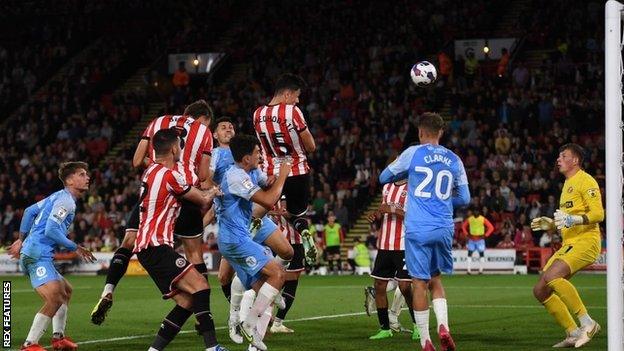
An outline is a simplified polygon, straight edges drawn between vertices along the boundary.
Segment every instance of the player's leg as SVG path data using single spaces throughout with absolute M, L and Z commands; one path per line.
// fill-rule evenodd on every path
M 181 239 L 184 245 L 185 256 L 190 263 L 194 265 L 195 269 L 207 280 L 208 270 L 203 258 L 203 231 L 204 229 L 201 209 L 195 204 L 182 199 L 180 213 L 176 221 L 174 232 L 176 236 Z
M 240 321 L 241 304 L 246 290 L 239 278 L 235 275 L 231 283 L 231 290 L 229 318 L 228 321 L 229 335 L 233 342 L 240 345 L 243 341 L 243 337 L 240 333 L 238 326 Z M 225 261 L 227 260 L 222 260 L 221 265 Z M 250 303 L 248 308 L 252 305 Z
M 188 293 L 180 292 L 171 298 L 177 303 L 174 307 L 163 320 L 157 334 L 148 351 L 161 351 L 176 337 L 184 324 L 193 313 L 191 310 L 192 306 L 192 298 Z
M 387 288 L 388 282 L 394 278 L 395 274 L 394 264 L 392 260 L 392 252 L 387 250 L 379 250 L 378 254 L 375 260 L 373 271 L 370 276 L 374 278 L 375 302 L 380 329 L 376 334 L 368 338 L 372 340 L 389 338 L 393 336 L 392 330 L 390 328 L 390 324 L 388 310 Z
M 471 274 L 472 263 L 474 259 L 473 255 L 476 250 L 476 246 L 475 241 L 474 241 L 469 238 L 467 244 L 467 253 L 468 257 L 467 258 L 467 274 Z
M 37 261 L 23 255 L 20 259 L 20 264 L 30 278 L 31 284 L 44 303 L 42 307 L 35 316 L 29 332 L 23 345 L 22 349 L 26 350 L 39 351 L 44 349 L 38 343 L 41 338 L 59 309 L 66 301 L 65 291 L 60 279 L 62 279 L 55 269 L 51 261 Z
M 429 286 L 432 300 L 432 306 L 436 317 L 438 334 L 442 345 L 442 350 L 455 350 L 455 343 L 450 333 L 450 329 L 448 319 L 448 310 L 446 297 L 440 274 L 437 274 L 432 276 Z
M 229 302 L 231 299 L 231 295 L 233 294 L 232 290 L 232 286 L 234 274 L 234 270 L 223 256 L 220 261 L 219 269 L 218 274 L 218 279 L 225 297 Z
M 262 226 L 259 232 L 261 232 L 264 227 L 268 225 L 268 222 L 272 223 L 275 228 L 262 242 L 262 243 L 270 248 L 283 260 L 288 262 L 292 260 L 294 255 L 294 251 L 292 246 L 285 237 L 279 229 L 275 223 L 266 217 L 264 217 L 263 222 Z M 257 235 L 261 235 L 260 233 Z
M 424 236 L 419 236 L 406 234 L 405 241 L 405 249 L 406 263 L 409 274 L 412 278 L 412 305 L 415 322 L 420 335 L 421 345 L 424 351 L 433 348 L 429 331 L 429 306 L 427 293 L 428 287 L 428 282 L 431 278 L 430 271 L 431 273 L 432 255 L 433 247 L 426 242 Z
M 290 215 L 289 220 L 293 226 L 301 235 L 306 258 L 305 258 L 309 265 L 314 265 L 316 261 L 317 251 L 313 237 L 308 228 L 307 208 L 310 198 L 309 189 L 310 191 L 310 174 L 306 174 L 296 176 L 288 177 L 284 185 L 283 193 L 286 197 L 286 201 L 287 211 Z
M 291 333 L 295 331 L 283 325 L 283 321 L 293 304 L 295 299 L 299 280 L 301 273 L 305 270 L 304 261 L 305 254 L 302 244 L 291 244 L 294 254 L 292 259 L 286 268 L 285 281 L 282 293 L 286 305 L 284 309 L 278 309 L 271 330 L 272 333 Z
M 479 256 L 479 274 L 483 274 L 483 268 L 485 260 L 485 254 L 484 256 L 485 250 L 485 241 L 484 239 L 480 239 L 477 245 Z
M 136 204 L 133 208 L 127 219 L 125 234 L 120 247 L 116 251 L 110 263 L 106 278 L 106 283 L 102 292 L 100 299 L 94 307 L 91 313 L 91 322 L 99 326 L 105 319 L 107 314 L 113 303 L 113 296 L 114 290 L 126 272 L 131 258 L 139 225 L 139 204 Z
M 411 279 L 406 269 L 404 250 L 396 250 L 391 252 L 392 272 L 393 281 L 397 282 L 397 286 L 392 291 L 394 295 L 392 303 L 389 309 L 389 313 L 390 327 L 393 331 L 398 332 L 404 330 L 399 321 L 399 317 L 403 308 L 407 301 L 410 301 L 406 304 L 410 307 L 410 315 L 413 320 L 413 316 L 411 308 L 411 283 Z M 404 294 L 405 291 L 409 291 L 407 295 Z
M 431 277 L 429 288 L 431 292 L 432 304 L 438 325 L 437 329 L 441 345 L 442 351 L 454 351 L 456 347 L 449 330 L 448 314 L 445 293 L 441 279 L 441 273 L 452 273 L 453 267 L 452 246 L 453 228 L 440 228 L 432 233 L 432 237 L 435 238 L 434 250 L 432 252 L 430 273 Z
M 408 308 L 409 314 L 413 324 L 412 331 L 412 340 L 416 340 L 420 339 L 420 334 L 414 318 L 414 311 L 412 307 L 413 299 L 412 288 L 411 281 L 407 281 L 401 280 L 398 287 L 395 291 L 395 299 L 398 292 L 402 296 L 404 301 Z M 399 323 L 399 327 L 402 331 L 402 328 Z M 392 320 L 391 322 L 391 329 L 392 327 Z
M 61 283 L 62 287 L 64 302 L 57 311 L 52 320 L 53 331 L 52 346 L 54 350 L 74 350 L 79 346 L 65 334 L 65 330 L 67 322 L 67 316 L 69 301 L 70 301 L 73 289 L 70 283 L 66 279 L 62 278 L 58 281 Z

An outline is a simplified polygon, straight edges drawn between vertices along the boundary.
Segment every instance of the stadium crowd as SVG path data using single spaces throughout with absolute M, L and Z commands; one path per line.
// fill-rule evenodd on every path
M 456 6 L 448 12 L 445 1 L 427 2 L 424 8 L 405 1 L 402 5 L 377 3 L 354 7 L 347 1 L 298 4 L 260 8 L 251 21 L 237 31 L 224 49 L 235 63 L 249 63 L 247 73 L 241 80 L 209 88 L 194 80 L 187 89 L 172 92 L 167 101 L 166 113 L 180 113 L 184 104 L 203 97 L 214 107 L 215 116 L 233 116 L 239 131 L 251 133 L 250 116 L 257 105 L 268 102 L 274 80 L 282 71 L 300 74 L 309 84 L 301 99 L 302 107 L 318 148 L 310 157 L 313 179 L 309 214 L 320 233 L 331 213 L 343 228 L 349 228 L 380 189 L 377 179 L 381 169 L 411 143 L 418 141 L 414 123 L 420 112 L 449 109 L 449 123 L 444 143 L 463 158 L 470 181 L 473 208 L 479 208 L 496 227 L 487 244 L 492 248 L 501 242 L 509 246 L 546 245 L 547 240 L 527 229 L 531 218 L 551 214 L 556 210 L 561 179 L 554 165 L 560 144 L 576 142 L 587 148 L 586 167 L 604 185 L 604 141 L 596 119 L 602 116 L 600 48 L 580 56 L 576 41 L 558 37 L 558 28 L 539 21 L 528 35 L 527 45 L 553 50 L 540 66 L 528 66 L 520 55 L 505 71 L 503 78 L 466 67 L 466 61 L 447 52 L 451 67 L 440 72 L 439 84 L 434 88 L 420 90 L 410 83 L 408 72 L 412 62 L 432 56 L 451 38 L 490 26 L 486 19 L 495 16 L 464 16 L 497 9 L 485 0 Z M 92 190 L 78 212 L 71 238 L 95 250 L 113 250 L 119 242 L 126 214 L 137 199 L 138 172 L 130 167 L 134 145 L 122 151 L 114 161 L 96 168 L 109 147 L 118 142 L 145 111 L 147 96 L 139 91 L 125 96 L 89 94 L 129 54 L 124 41 L 104 41 L 87 67 L 79 67 L 22 108 L 0 138 L 0 241 L 8 245 L 14 238 L 24 206 L 60 187 L 54 172 L 59 161 L 69 159 L 88 160 L 93 168 Z M 146 43 L 148 52 L 158 52 L 166 42 L 171 47 L 187 47 L 215 27 L 209 26 L 185 36 L 197 15 L 177 31 L 154 34 Z M 600 32 L 578 32 L 586 45 L 600 41 Z M 13 72 L 19 63 L 8 60 L 1 72 Z M 374 13 L 378 20 L 373 23 L 356 20 Z M 458 232 L 455 245 L 461 248 L 465 240 Z M 464 209 L 455 213 L 459 224 L 466 214 Z M 374 247 L 375 229 L 365 243 Z M 561 7 L 557 0 L 545 12 Z M 584 20 L 580 26 L 590 26 L 592 22 Z M 38 84 L 45 78 L 35 75 Z

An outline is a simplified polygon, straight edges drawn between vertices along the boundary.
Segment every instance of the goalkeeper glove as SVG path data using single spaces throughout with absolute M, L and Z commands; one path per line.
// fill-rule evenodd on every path
M 554 214 L 555 226 L 559 229 L 565 228 L 569 228 L 575 225 L 582 224 L 584 221 L 582 216 L 568 214 L 558 208 Z
M 546 231 L 551 230 L 555 228 L 555 225 L 554 220 L 548 217 L 542 216 L 544 217 L 539 217 L 535 218 L 532 220 L 530 225 L 532 230 L 535 231 L 541 231 L 539 230 Z

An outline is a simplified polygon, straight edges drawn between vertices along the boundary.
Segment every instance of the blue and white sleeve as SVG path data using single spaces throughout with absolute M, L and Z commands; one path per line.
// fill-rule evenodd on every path
M 266 186 L 268 181 L 268 177 L 267 174 L 260 169 L 258 167 L 257 172 L 257 182 L 260 187 L 264 187 Z
M 395 160 L 383 170 L 379 177 L 380 184 L 385 184 L 407 178 L 409 169 L 411 163 L 418 146 L 412 146 L 407 149 Z
M 212 150 L 212 157 L 211 157 L 209 169 L 214 173 L 217 167 L 218 162 L 220 158 L 220 149 L 218 148 L 216 148 Z
M 249 200 L 256 192 L 260 190 L 260 187 L 254 183 L 250 176 L 244 171 L 240 169 L 236 169 L 226 173 L 226 178 L 228 189 L 230 194 Z
M 452 200 L 454 207 L 458 207 L 467 206 L 470 202 L 470 194 L 467 175 L 462 161 L 458 158 L 456 165 L 454 177 L 454 194 Z
M 36 218 L 42 210 L 45 200 L 44 199 L 26 208 L 23 214 L 22 219 L 20 225 L 19 232 L 23 234 L 25 238 L 29 233 Z
M 66 248 L 71 251 L 75 251 L 78 247 L 77 244 L 67 238 L 67 226 L 64 224 L 66 217 L 75 212 L 75 203 L 71 199 L 64 197 L 59 197 L 55 202 L 46 223 L 45 231 L 45 235 L 53 240 L 57 244 Z

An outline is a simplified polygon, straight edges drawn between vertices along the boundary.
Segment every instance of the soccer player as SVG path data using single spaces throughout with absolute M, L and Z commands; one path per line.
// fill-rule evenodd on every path
M 248 315 L 240 325 L 240 329 L 244 337 L 255 347 L 261 350 L 266 350 L 266 346 L 263 342 L 257 327 L 259 319 L 278 295 L 284 281 L 284 273 L 281 265 L 265 254 L 264 248 L 250 237 L 249 229 L 252 215 L 253 203 L 257 203 L 269 211 L 278 200 L 287 177 L 293 165 L 287 160 L 280 163 L 279 175 L 272 186 L 266 190 L 261 189 L 259 185 L 267 182 L 266 175 L 257 169 L 260 159 L 259 141 L 254 137 L 246 135 L 238 135 L 231 139 L 230 147 L 235 163 L 225 173 L 221 183 L 223 195 L 216 200 L 219 228 L 218 245 L 221 253 L 234 269 L 245 289 L 253 288 L 257 295 Z
M 330 272 L 334 272 L 334 265 L 336 265 L 338 274 L 341 274 L 342 270 L 341 249 L 341 245 L 344 241 L 344 233 L 340 224 L 335 222 L 336 218 L 331 211 L 328 216 L 328 223 L 323 228 L 323 235 L 326 257 L 329 267 Z
M 533 230 L 547 230 L 560 229 L 563 240 L 562 247 L 552 256 L 543 268 L 543 272 L 533 290 L 534 295 L 567 333 L 567 338 L 553 346 L 557 348 L 568 347 L 581 347 L 590 341 L 600 330 L 600 325 L 591 318 L 576 289 L 569 280 L 575 273 L 596 261 L 601 249 L 601 237 L 598 223 L 604 220 L 604 210 L 602 206 L 601 194 L 596 180 L 582 169 L 584 150 L 578 144 L 564 144 L 560 149 L 557 164 L 559 171 L 566 177 L 560 198 L 560 208 L 555 211 L 554 218 L 540 217 L 533 219 L 531 226 Z M 579 329 L 570 312 L 575 314 L 580 322 Z
M 204 207 L 211 206 L 214 196 L 220 194 L 215 186 L 207 191 L 200 190 L 187 183 L 187 179 L 175 169 L 181 153 L 179 132 L 173 129 L 162 129 L 155 133 L 151 140 L 155 154 L 154 162 L 144 171 L 142 178 L 142 187 L 140 197 L 140 222 L 133 251 L 161 292 L 165 300 L 171 298 L 177 303 L 169 314 L 165 317 L 149 351 L 161 351 L 172 341 L 191 314 L 195 315 L 198 323 L 197 330 L 201 333 L 207 351 L 226 350 L 218 344 L 214 324 L 210 310 L 210 289 L 204 276 L 189 261 L 174 251 L 173 244 L 174 223 L 183 205 L 181 199 L 187 200 Z
M 494 227 L 488 219 L 481 215 L 478 208 L 475 208 L 472 213 L 462 224 L 462 231 L 464 235 L 467 235 L 468 239 L 467 249 L 468 251 L 468 259 L 467 274 L 471 274 L 471 264 L 474 259 L 473 255 L 476 251 L 479 255 L 479 274 L 483 274 L 483 265 L 485 260 L 484 256 L 485 248 L 485 238 L 490 236 L 494 232 Z
M 230 142 L 235 133 L 233 125 L 230 119 L 225 116 L 215 121 L 214 134 L 219 146 L 213 150 L 208 176 L 216 185 L 221 183 L 227 169 L 235 163 L 230 148 Z M 242 302 L 245 290 L 242 284 L 235 284 L 233 290 L 234 270 L 223 256 L 220 263 L 218 277 L 223 291 L 230 304 L 229 330 L 231 339 L 236 343 L 242 343 L 243 339 L 237 327 L 240 321 L 239 316 L 240 307 L 250 302 Z M 255 206 L 254 214 L 260 217 L 259 221 L 259 228 L 253 230 L 253 240 L 257 243 L 268 246 L 283 260 L 290 261 L 293 256 L 293 249 L 276 224 L 266 216 L 258 213 L 266 213 L 266 210 L 261 211 L 261 206 Z M 270 186 L 274 180 L 274 176 L 266 178 L 266 185 Z M 278 304 L 282 305 L 286 303 L 281 301 L 280 294 Z M 253 170 L 254 173 L 261 172 L 261 169 Z M 247 295 L 253 302 L 253 295 Z
M 30 206 L 24 212 L 20 227 L 20 238 L 11 246 L 9 253 L 14 257 L 18 256 L 22 270 L 29 276 L 32 286 L 45 303 L 36 315 L 21 350 L 32 351 L 45 351 L 43 347 L 38 344 L 51 321 L 53 332 L 52 345 L 53 349 L 76 350 L 78 345 L 64 335 L 67 319 L 68 306 L 72 293 L 72 287 L 55 268 L 53 261 L 54 250 L 59 247 L 75 252 L 84 260 L 88 262 L 94 262 L 95 258 L 91 252 L 75 243 L 67 238 L 68 230 L 75 216 L 76 200 L 84 195 L 88 191 L 90 178 L 87 172 L 88 166 L 85 162 L 66 162 L 61 165 L 58 172 L 60 178 L 64 185 L 64 189 L 58 191 Z
M 374 277 L 375 301 L 380 327 L 379 332 L 369 338 L 372 340 L 388 338 L 394 336 L 391 327 L 395 327 L 394 331 L 401 332 L 398 317 L 404 296 L 410 311 L 411 318 L 413 318 L 411 303 L 412 296 L 411 291 L 411 279 L 405 265 L 405 234 L 403 222 L 405 214 L 405 202 L 407 195 L 407 180 L 401 180 L 395 183 L 384 184 L 382 203 L 379 209 L 367 219 L 372 223 L 378 219 L 382 219 L 381 234 L 377 241 L 378 252 L 371 277 Z M 395 296 L 395 301 L 393 301 L 392 322 L 389 317 L 388 302 L 386 291 L 390 280 L 397 280 L 400 294 Z M 411 338 L 417 341 L 419 337 L 418 330 L 414 325 L 414 331 Z
M 152 163 L 155 156 L 151 139 L 158 130 L 169 129 L 177 131 L 180 136 L 181 157 L 175 168 L 184 178 L 188 185 L 199 186 L 207 177 L 212 147 L 212 136 L 208 127 L 212 117 L 212 110 L 204 100 L 199 100 L 187 106 L 182 116 L 165 115 L 154 119 L 145 130 L 136 149 L 133 160 L 133 166 L 138 168 Z M 114 290 L 125 273 L 130 260 L 139 225 L 139 204 L 130 213 L 127 224 L 125 235 L 120 248 L 116 251 L 110 264 L 106 279 L 106 283 L 99 300 L 91 314 L 91 321 L 98 325 L 103 322 L 108 311 L 112 306 Z M 203 227 L 202 214 L 198 206 L 191 202 L 182 199 L 182 208 L 175 220 L 174 234 L 183 241 L 186 256 L 199 272 L 207 277 L 207 268 L 203 260 L 202 243 Z
M 384 184 L 408 178 L 408 199 L 406 216 L 404 220 L 405 230 L 405 251 L 408 273 L 412 277 L 414 318 L 420 333 L 422 349 L 426 351 L 435 350 L 429 334 L 429 306 L 427 296 L 428 284 L 431 291 L 432 303 L 438 321 L 438 332 L 443 350 L 455 350 L 455 345 L 449 331 L 445 294 L 441 279 L 441 273 L 451 273 L 453 268 L 452 251 L 452 239 L 454 230 L 453 217 L 453 206 L 466 206 L 470 200 L 470 196 L 467 178 L 462 161 L 456 154 L 439 144 L 444 128 L 444 122 L 441 116 L 435 113 L 424 113 L 418 120 L 418 131 L 421 144 L 409 147 L 379 175 L 380 183 Z
M 289 219 L 297 231 L 301 234 L 308 264 L 313 265 L 316 261 L 317 252 L 313 237 L 308 228 L 306 213 L 309 202 L 310 178 L 306 153 L 313 153 L 316 149 L 314 138 L 308 128 L 302 112 L 297 106 L 302 89 L 306 85 L 302 78 L 293 74 L 285 74 L 276 81 L 274 96 L 268 105 L 258 107 L 253 114 L 253 123 L 257 137 L 261 142 L 262 155 L 265 161 L 263 167 L 268 176 L 276 175 L 281 160 L 288 156 L 292 158 L 293 167 L 284 187 L 284 194 L 287 200 Z
M 294 255 L 286 267 L 285 281 L 282 295 L 285 301 L 285 308 L 278 310 L 272 324 L 270 329 L 271 333 L 294 333 L 294 330 L 284 325 L 283 322 L 287 314 L 294 302 L 300 276 L 305 269 L 304 265 L 305 255 L 301 236 L 287 219 L 288 216 L 286 199 L 283 195 L 281 199 L 276 205 L 274 209 L 271 213 L 274 219 L 279 225 L 282 233 L 285 233 L 286 237 L 293 249 Z

